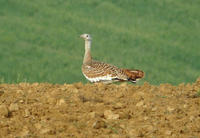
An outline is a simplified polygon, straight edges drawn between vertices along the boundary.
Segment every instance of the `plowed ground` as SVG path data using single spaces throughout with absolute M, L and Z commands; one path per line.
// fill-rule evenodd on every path
M 141 86 L 133 85 L 124 83 L 119 85 L 113 84 L 108 85 L 100 84 L 87 84 L 83 85 L 82 83 L 58 85 L 43 83 L 40 84 L 36 83 L 30 84 L 26 83 L 14 84 L 0 84 L 0 137 L 76 137 L 90 138 L 95 137 L 100 137 L 104 138 L 109 137 L 117 138 L 152 137 L 178 137 L 182 138 L 187 137 L 196 138 L 200 137 L 200 79 L 193 84 L 181 84 L 178 86 L 173 86 L 169 84 L 163 84 L 159 86 L 153 86 L 147 83 Z

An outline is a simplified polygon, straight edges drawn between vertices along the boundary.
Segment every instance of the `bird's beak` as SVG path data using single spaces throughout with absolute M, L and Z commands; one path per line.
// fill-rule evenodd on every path
M 81 38 L 83 38 L 83 35 L 80 35 Z

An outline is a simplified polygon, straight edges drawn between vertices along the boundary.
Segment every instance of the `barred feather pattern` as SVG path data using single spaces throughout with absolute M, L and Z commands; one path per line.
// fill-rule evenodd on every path
M 94 82 L 99 82 L 110 83 L 118 81 L 129 81 L 135 83 L 137 79 L 142 78 L 144 75 L 143 71 L 137 70 L 121 69 L 113 65 L 107 64 L 105 63 L 92 60 L 93 61 L 89 64 L 83 64 L 82 66 L 82 70 L 83 74 L 89 81 Z

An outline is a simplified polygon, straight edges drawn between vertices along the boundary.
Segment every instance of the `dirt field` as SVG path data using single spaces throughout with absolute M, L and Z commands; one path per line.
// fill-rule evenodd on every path
M 167 84 L 163 84 L 159 86 L 153 86 L 146 83 L 141 86 L 134 85 L 123 83 L 119 85 L 113 84 L 108 85 L 100 84 L 89 84 L 83 85 L 82 83 L 58 85 L 49 84 L 45 83 L 41 84 L 35 83 L 31 84 L 23 83 L 16 85 L 0 84 L 0 137 L 56 137 L 60 138 L 67 137 L 81 137 L 85 138 L 100 137 L 105 138 L 109 137 L 118 138 L 150 137 L 153 138 L 165 137 L 183 138 L 200 138 L 200 79 L 193 84 L 181 84 L 177 87 Z

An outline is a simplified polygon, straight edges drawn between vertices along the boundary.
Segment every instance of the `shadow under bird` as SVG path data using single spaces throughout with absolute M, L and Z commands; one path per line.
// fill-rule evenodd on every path
M 86 79 L 93 83 L 101 82 L 106 83 L 110 83 L 120 81 L 120 82 L 127 81 L 134 83 L 136 83 L 137 80 L 143 78 L 144 76 L 144 72 L 140 70 L 136 70 L 119 68 L 113 65 L 97 61 L 92 59 L 91 52 L 91 45 L 92 39 L 90 35 L 88 34 L 81 34 L 83 35 L 79 36 L 85 40 L 85 52 L 82 67 L 82 72 Z

